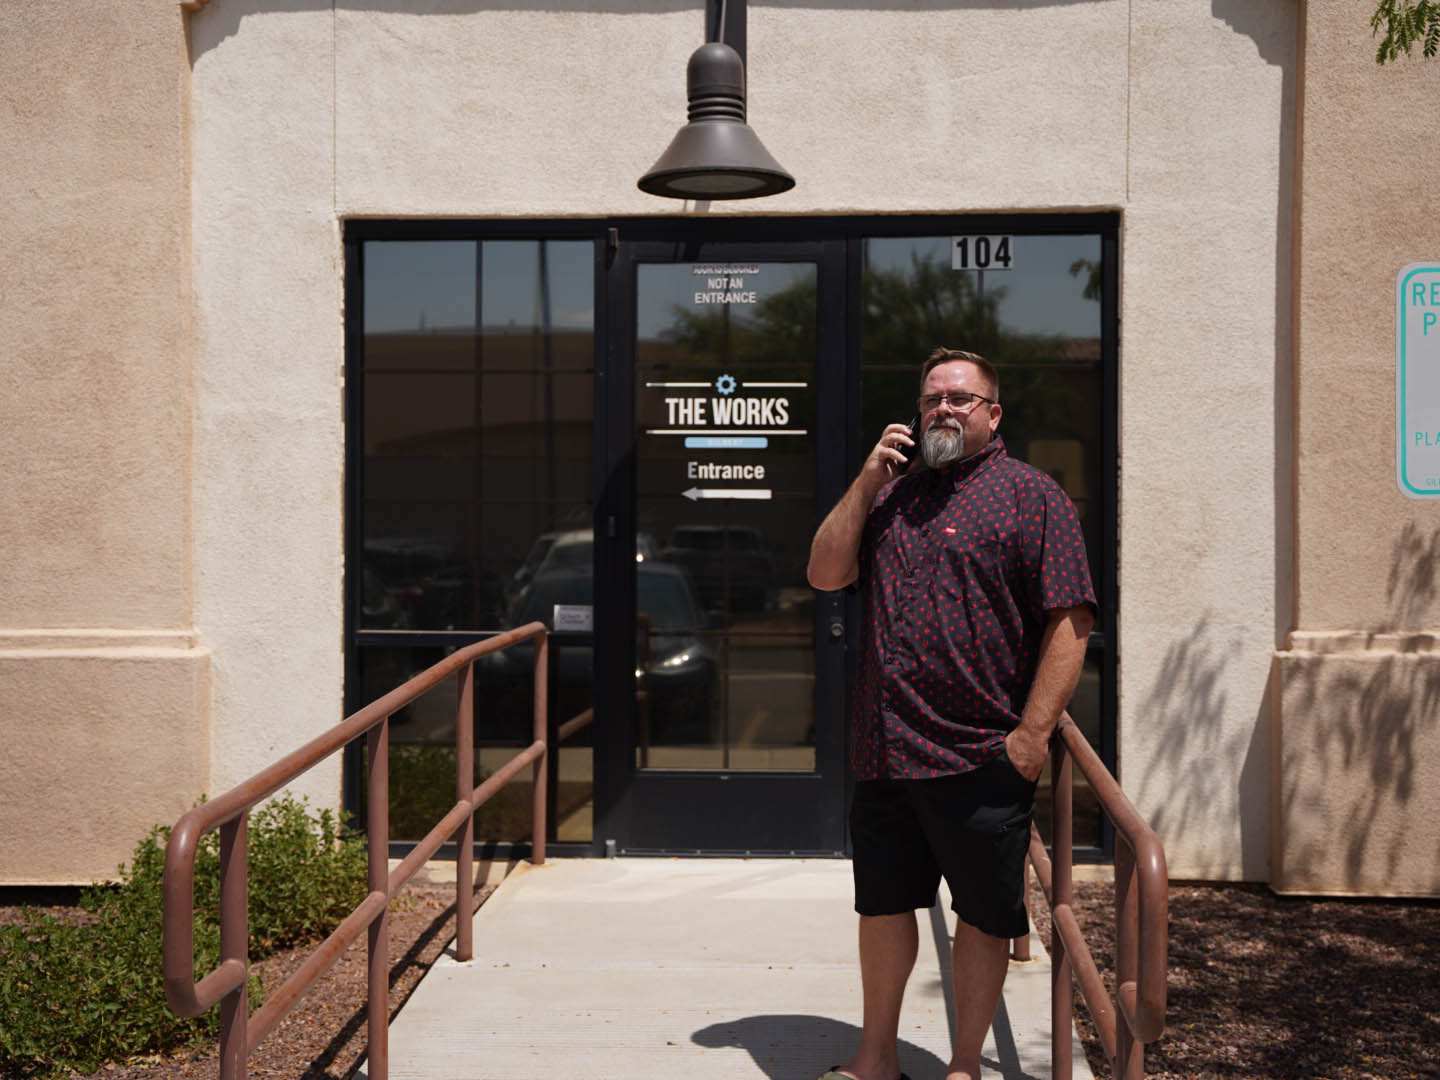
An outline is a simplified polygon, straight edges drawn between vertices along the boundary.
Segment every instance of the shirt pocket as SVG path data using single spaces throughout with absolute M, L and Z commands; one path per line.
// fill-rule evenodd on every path
M 958 530 L 954 535 L 942 534 L 944 543 L 941 564 L 944 590 L 957 598 L 978 599 L 977 595 L 994 596 L 1004 591 L 1012 577 L 1013 566 L 1017 557 L 1019 536 L 1016 530 L 987 525 L 977 532 L 968 533 Z

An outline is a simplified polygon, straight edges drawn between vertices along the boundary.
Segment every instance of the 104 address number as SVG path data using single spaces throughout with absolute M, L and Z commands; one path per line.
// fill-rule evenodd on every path
M 1013 237 L 1009 235 L 970 235 L 952 237 L 952 270 L 1008 270 L 1012 268 L 1013 254 Z

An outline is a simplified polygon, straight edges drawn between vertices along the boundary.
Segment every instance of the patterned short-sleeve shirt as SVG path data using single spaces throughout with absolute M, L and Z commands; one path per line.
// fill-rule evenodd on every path
M 1074 507 L 1063 489 L 1047 474 L 1009 456 L 998 436 L 981 451 L 950 467 L 904 474 L 881 490 L 866 521 L 859 554 L 862 618 L 856 688 L 853 697 L 851 761 L 855 779 L 924 778 L 967 772 L 1003 754 L 1004 735 L 1017 726 L 1034 677 L 1047 611 L 1095 603 L 1082 533 Z

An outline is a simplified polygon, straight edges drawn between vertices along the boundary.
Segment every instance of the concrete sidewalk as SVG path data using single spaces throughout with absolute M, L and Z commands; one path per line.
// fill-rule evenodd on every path
M 772 1080 L 809 1080 L 849 1055 L 858 1036 L 861 1002 L 849 862 L 840 860 L 627 859 L 556 861 L 512 873 L 475 915 L 475 960 L 459 964 L 451 948 L 440 958 L 390 1026 L 390 1076 L 396 1080 L 647 1080 L 763 1077 Z M 988 1076 L 1019 1080 L 1050 1078 L 1049 962 L 1037 936 L 1032 934 L 1032 962 L 1012 964 L 982 1060 Z M 953 915 L 938 908 L 922 915 L 920 956 L 908 990 L 901 1027 L 901 1063 L 913 1080 L 939 1080 L 950 1044 L 948 954 Z M 1076 1080 L 1091 1078 L 1077 1040 L 1074 1051 Z

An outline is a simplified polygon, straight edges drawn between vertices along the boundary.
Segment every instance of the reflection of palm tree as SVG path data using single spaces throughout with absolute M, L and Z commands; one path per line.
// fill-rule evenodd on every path
M 862 363 L 865 373 L 866 435 L 892 421 L 902 420 L 913 411 L 920 363 L 937 346 L 973 349 L 988 357 L 1000 372 L 1005 404 L 1005 430 L 1020 437 L 1055 427 L 1056 417 L 1067 411 L 1066 391 L 1048 368 L 1061 357 L 1062 338 L 1018 333 L 1000 325 L 999 305 L 1007 293 L 1004 287 L 979 288 L 977 274 L 954 270 L 937 255 L 912 252 L 909 267 L 881 268 L 867 267 L 864 276 L 863 348 Z
M 1102 284 L 1100 263 L 1096 260 L 1082 258 L 1073 262 L 1068 269 L 1069 275 L 1076 278 L 1082 271 L 1086 273 L 1086 283 L 1082 294 L 1084 299 L 1098 302 L 1101 296 Z
M 999 335 L 998 304 L 1005 294 L 1004 288 L 992 288 L 982 296 L 971 273 L 954 271 L 934 255 L 912 252 L 909 268 L 865 268 L 862 292 L 866 299 L 863 314 L 864 364 L 915 368 L 931 348 L 941 345 L 971 349 L 993 357 Z

